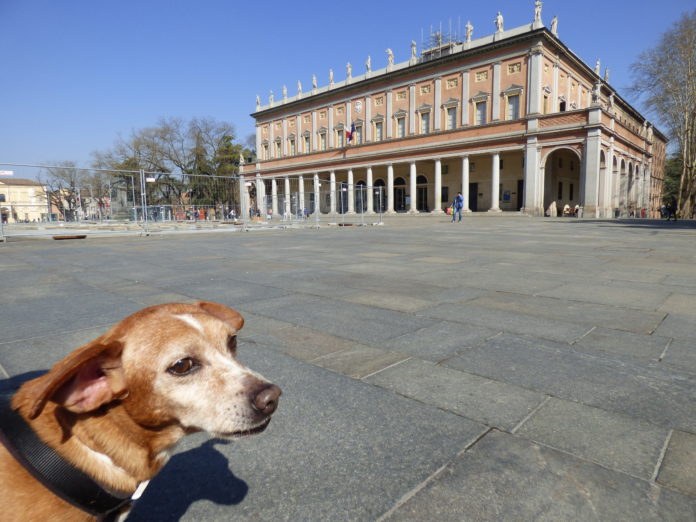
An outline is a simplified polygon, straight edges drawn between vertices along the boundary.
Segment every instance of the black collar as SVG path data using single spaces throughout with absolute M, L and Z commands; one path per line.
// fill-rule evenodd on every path
M 39 438 L 22 416 L 11 407 L 12 392 L 0 392 L 0 440 L 17 461 L 23 465 L 32 475 L 51 491 L 62 499 L 87 512 L 102 519 L 108 515 L 118 513 L 120 509 L 131 502 L 131 497 L 117 497 L 106 491 L 90 477 L 80 470 L 74 467 Z

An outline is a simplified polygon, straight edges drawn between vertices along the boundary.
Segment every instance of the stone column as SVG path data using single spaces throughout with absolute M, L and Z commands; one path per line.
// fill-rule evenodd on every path
M 409 87 L 409 135 L 415 134 L 416 130 L 416 85 L 412 83 Z
M 243 176 L 239 176 L 240 208 L 236 210 L 238 211 L 238 219 L 244 220 L 248 219 L 249 215 L 249 203 L 248 192 L 246 184 L 246 180 Z
M 471 212 L 471 209 L 469 207 L 469 166 L 469 157 L 465 155 L 462 159 L 462 164 L 461 183 L 462 187 L 461 190 L 463 198 L 463 212 Z
M 336 180 L 335 171 L 331 170 L 330 173 L 330 213 L 335 215 L 336 211 Z
M 314 214 L 317 215 L 320 211 L 320 191 L 319 176 L 318 172 L 315 172 L 313 178 L 314 202 Z
M 299 209 L 298 209 L 302 216 L 304 216 L 305 205 L 305 201 L 304 182 L 303 176 L 298 176 L 299 202 Z
M 348 209 L 347 214 L 355 214 L 355 191 L 353 171 L 352 169 L 349 169 L 347 173 L 347 179 L 348 201 Z
M 470 124 L 469 109 L 470 104 L 469 97 L 469 71 L 467 70 L 462 73 L 461 79 L 462 83 L 462 92 L 461 115 L 461 121 L 463 126 L 467 126 Z
M 417 177 L 416 162 L 410 162 L 410 175 L 409 179 L 410 185 L 410 203 L 408 212 L 412 214 L 418 213 L 417 206 L 417 184 L 416 179 Z
M 256 174 L 256 200 L 258 210 L 260 211 L 261 217 L 265 219 L 266 212 L 265 197 L 265 186 L 260 174 Z
M 491 192 L 491 206 L 488 212 L 501 212 L 499 205 L 499 193 L 500 171 L 500 160 L 499 153 L 492 153 Z
M 290 185 L 290 181 L 288 177 L 285 177 L 284 182 L 284 218 L 289 220 L 291 212 L 291 202 Z
M 441 122 L 442 110 L 442 98 L 442 79 L 439 77 L 434 80 L 434 104 L 433 108 L 434 114 L 434 121 L 433 123 L 435 132 L 442 130 Z
M 374 214 L 374 197 L 373 176 L 372 167 L 368 165 L 367 169 L 366 178 L 367 187 L 366 192 L 367 203 L 367 207 L 366 214 Z
M 599 175 L 601 144 L 601 130 L 598 128 L 588 130 L 588 135 L 585 141 L 581 172 L 582 199 L 581 204 L 584 208 L 583 217 L 599 217 L 597 213 L 599 182 Z
M 500 72 L 501 68 L 501 62 L 497 62 L 493 64 L 493 76 L 492 80 L 493 82 L 492 105 L 492 116 L 491 121 L 496 121 L 500 120 L 500 104 L 501 80 L 501 76 Z
M 272 214 L 275 218 L 278 214 L 278 203 L 277 186 L 277 182 L 275 178 L 274 177 L 271 181 L 272 189 Z
M 394 205 L 394 175 L 393 164 L 387 164 L 387 206 L 386 213 L 391 214 L 395 214 Z
M 435 159 L 435 168 L 434 199 L 434 207 L 431 213 L 434 214 L 443 214 L 442 205 L 442 184 L 441 163 L 441 159 Z
M 544 212 L 543 203 L 540 199 L 543 192 L 542 187 L 543 181 L 539 165 L 540 157 L 539 159 L 538 141 L 537 136 L 528 137 L 525 149 L 524 170 L 524 206 L 522 210 L 525 213 L 534 216 L 543 216 Z
M 542 56 L 543 58 L 541 47 L 535 47 L 531 53 L 531 64 L 529 78 L 528 103 L 527 114 L 537 114 L 541 112 L 540 102 L 541 104 L 542 74 Z

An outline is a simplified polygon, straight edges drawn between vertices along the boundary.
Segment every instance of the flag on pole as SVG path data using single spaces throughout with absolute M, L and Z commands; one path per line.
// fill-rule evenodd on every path
M 348 131 L 346 132 L 347 138 L 348 143 L 352 142 L 355 132 L 355 127 L 354 123 L 352 123 L 350 131 Z

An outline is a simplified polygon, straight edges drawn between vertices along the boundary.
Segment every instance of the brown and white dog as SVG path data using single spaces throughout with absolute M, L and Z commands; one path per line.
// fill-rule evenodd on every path
M 186 434 L 204 430 L 218 437 L 234 438 L 264 431 L 277 405 L 281 390 L 236 360 L 237 334 L 245 321 L 237 312 L 220 304 L 199 302 L 195 304 L 172 303 L 149 307 L 126 318 L 100 337 L 75 351 L 57 364 L 45 375 L 25 383 L 12 398 L 12 406 L 28 423 L 41 440 L 76 468 L 84 472 L 108 492 L 129 496 L 150 479 L 164 466 L 174 445 Z M 94 520 L 95 516 L 60 498 L 39 481 L 0 443 L 0 520 Z

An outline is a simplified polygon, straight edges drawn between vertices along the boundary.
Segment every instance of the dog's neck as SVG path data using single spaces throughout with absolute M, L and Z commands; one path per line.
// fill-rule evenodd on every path
M 166 463 L 171 450 L 185 433 L 179 426 L 170 426 L 154 430 L 139 426 L 126 413 L 119 403 L 104 408 L 97 414 L 85 414 L 77 415 L 66 411 L 50 401 L 36 419 L 27 419 L 20 405 L 20 412 L 41 439 L 75 467 L 86 473 L 112 493 L 134 493 L 141 483 L 149 481 Z

